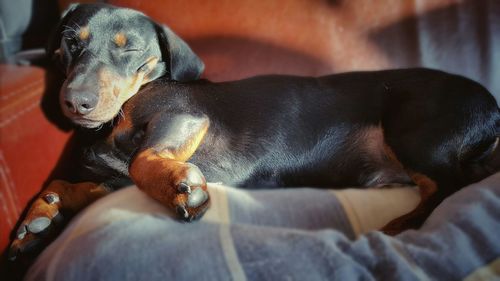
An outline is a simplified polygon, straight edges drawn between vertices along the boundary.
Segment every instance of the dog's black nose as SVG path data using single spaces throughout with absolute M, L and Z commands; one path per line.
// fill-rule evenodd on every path
M 64 106 L 71 112 L 75 114 L 86 115 L 94 110 L 97 104 L 98 100 L 97 96 L 93 94 L 80 92 L 73 92 L 66 95 L 64 102 Z

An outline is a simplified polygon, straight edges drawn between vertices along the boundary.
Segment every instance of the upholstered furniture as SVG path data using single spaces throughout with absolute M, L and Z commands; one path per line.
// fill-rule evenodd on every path
M 375 1 L 311 0 L 280 0 L 258 1 L 253 0 L 185 1 L 172 1 L 154 0 L 142 1 L 112 0 L 107 2 L 140 10 L 157 20 L 168 25 L 189 43 L 205 62 L 206 66 L 204 77 L 218 81 L 241 78 L 259 74 L 280 73 L 303 75 L 319 75 L 345 71 L 417 66 L 433 67 L 465 75 L 481 82 L 500 98 L 500 32 L 500 5 L 499 1 L 473 0 L 456 1 L 448 0 L 427 1 L 423 0 L 404 1 L 394 0 Z M 45 70 L 41 67 L 15 65 L 11 63 L 0 64 L 0 218 L 0 247 L 5 248 L 8 242 L 8 236 L 29 200 L 41 189 L 61 155 L 70 133 L 61 131 L 45 119 L 40 106 L 40 99 L 46 87 Z M 60 1 L 59 14 L 70 1 Z

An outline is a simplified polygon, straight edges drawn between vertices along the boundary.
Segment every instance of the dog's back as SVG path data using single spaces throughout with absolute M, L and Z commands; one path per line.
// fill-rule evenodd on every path
M 471 135 L 478 135 L 485 139 L 494 138 L 494 120 L 498 119 L 498 111 L 495 101 L 487 91 L 476 83 L 462 77 L 427 69 L 408 69 L 373 72 L 357 72 L 316 78 L 285 76 L 262 76 L 233 82 L 215 83 L 204 81 L 185 83 L 175 83 L 159 80 L 145 87 L 139 96 L 132 98 L 125 107 L 138 127 L 157 112 L 144 113 L 154 108 L 158 111 L 174 110 L 207 115 L 210 120 L 210 126 L 204 140 L 190 161 L 200 167 L 209 180 L 218 181 L 245 186 L 259 185 L 270 186 L 367 186 L 410 182 L 406 169 L 424 172 L 440 179 L 451 178 L 458 180 L 457 176 L 449 173 L 462 174 L 454 167 L 462 166 L 458 159 L 442 158 L 431 161 L 436 153 L 456 155 L 479 140 L 474 140 Z M 477 124 L 481 120 L 490 120 L 490 123 Z M 462 139 L 453 143 L 448 142 L 458 138 Z

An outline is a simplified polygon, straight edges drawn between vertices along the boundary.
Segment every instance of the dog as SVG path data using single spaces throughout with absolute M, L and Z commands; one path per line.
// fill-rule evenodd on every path
M 58 221 L 66 221 L 84 207 L 116 189 L 133 182 L 143 191 L 173 211 L 181 220 L 190 221 L 199 217 L 209 208 L 210 198 L 206 188 L 206 180 L 242 187 L 291 187 L 298 186 L 337 187 L 353 186 L 368 187 L 402 184 L 417 184 L 421 191 L 422 201 L 415 210 L 387 226 L 388 232 L 417 226 L 444 198 L 467 184 L 477 181 L 499 170 L 500 158 L 498 147 L 500 131 L 500 113 L 495 99 L 484 87 L 467 78 L 431 69 L 408 69 L 347 73 L 318 77 L 303 77 L 279 75 L 262 76 L 236 81 L 215 83 L 199 78 L 204 68 L 202 61 L 174 32 L 136 11 L 102 4 L 81 4 L 71 9 L 64 17 L 47 49 L 49 55 L 59 63 L 65 76 L 59 95 L 59 102 L 64 115 L 79 127 L 75 133 L 80 142 L 77 158 L 82 161 L 79 175 L 65 181 L 53 181 L 35 198 L 14 236 L 9 256 L 13 260 L 32 251 L 33 245 L 48 243 L 62 225 Z

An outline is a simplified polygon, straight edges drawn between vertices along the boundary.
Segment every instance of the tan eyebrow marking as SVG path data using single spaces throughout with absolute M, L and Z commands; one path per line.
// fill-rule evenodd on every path
M 85 27 L 80 28 L 79 33 L 79 38 L 82 40 L 86 40 L 88 39 L 90 35 L 90 31 L 88 26 L 83 26 Z
M 124 47 L 127 42 L 127 38 L 123 32 L 120 32 L 115 35 L 114 40 L 115 44 L 119 47 Z

